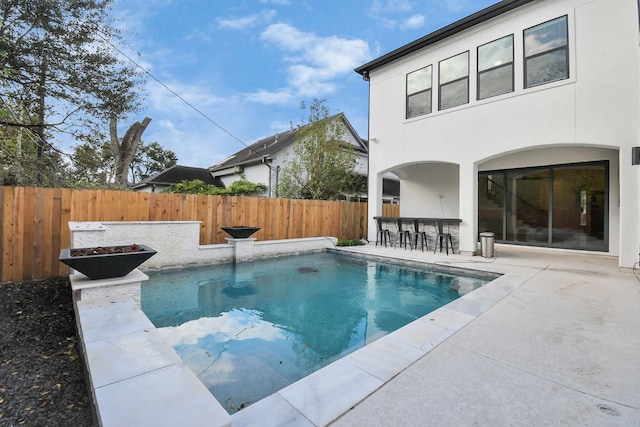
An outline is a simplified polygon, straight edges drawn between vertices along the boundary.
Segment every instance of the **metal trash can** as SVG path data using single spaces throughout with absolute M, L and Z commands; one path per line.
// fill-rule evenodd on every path
M 481 252 L 481 256 L 487 258 L 493 258 L 494 256 L 495 233 L 491 232 L 480 232 Z

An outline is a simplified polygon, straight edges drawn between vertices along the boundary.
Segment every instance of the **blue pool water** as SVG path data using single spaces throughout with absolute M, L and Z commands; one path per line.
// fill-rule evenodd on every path
M 403 264 L 394 264 L 330 252 L 326 252 L 255 261 L 251 263 L 217 265 L 149 274 L 150 280 L 142 284 L 141 308 L 165 338 L 223 406 L 232 413 L 271 394 L 322 367 L 450 302 L 485 283 L 490 279 L 460 276 Z

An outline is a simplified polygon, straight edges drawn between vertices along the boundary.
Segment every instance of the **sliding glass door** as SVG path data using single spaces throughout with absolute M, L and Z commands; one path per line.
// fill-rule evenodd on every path
M 542 246 L 601 251 L 608 251 L 608 235 L 607 231 L 608 215 L 608 162 L 588 163 L 492 171 L 479 173 L 478 198 L 478 216 L 479 232 L 492 231 L 496 233 L 496 240 L 501 242 Z

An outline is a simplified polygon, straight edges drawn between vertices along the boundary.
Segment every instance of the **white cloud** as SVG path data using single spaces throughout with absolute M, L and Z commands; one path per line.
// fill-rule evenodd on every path
M 218 28 L 223 29 L 242 30 L 255 27 L 263 22 L 268 22 L 273 19 L 276 15 L 276 11 L 272 10 L 268 10 L 260 13 L 252 14 L 247 16 L 230 19 L 222 19 L 218 20 Z
M 382 1 L 376 0 L 370 5 L 370 10 L 376 14 L 387 13 L 391 12 L 394 13 L 406 13 L 411 12 L 413 8 L 410 1 L 406 0 L 390 0 Z
M 247 28 L 255 26 L 258 21 L 258 15 L 252 15 L 234 19 L 219 20 L 218 25 L 219 28 L 235 29 L 238 30 Z
M 411 14 L 415 8 L 410 0 L 375 0 L 368 9 L 368 15 L 384 27 L 388 29 L 394 29 L 397 27 L 410 30 L 418 28 L 424 25 L 424 16 L 420 14 L 416 14 L 406 17 L 407 14 Z
M 423 26 L 425 22 L 425 18 L 424 15 L 418 14 L 416 14 L 404 20 L 402 27 L 408 29 L 417 29 Z
M 171 111 L 174 116 L 192 116 L 196 113 L 190 104 L 200 110 L 220 105 L 226 102 L 228 98 L 216 95 L 203 84 L 200 82 L 194 82 L 191 84 L 180 83 L 175 81 L 164 82 L 166 87 L 157 82 L 152 80 L 147 87 L 149 93 L 148 98 L 151 110 Z M 172 91 L 180 95 L 180 97 L 176 96 Z
M 472 9 L 474 8 L 474 1 L 470 0 L 445 0 L 444 3 L 447 9 L 451 10 L 456 12 L 461 11 Z
M 277 5 L 286 6 L 291 5 L 291 1 L 289 0 L 260 0 L 261 3 L 269 4 L 273 4 Z
M 274 92 L 261 91 L 248 95 L 249 99 L 259 102 L 279 103 L 307 97 L 320 96 L 336 92 L 339 86 L 334 80 L 353 71 L 354 68 L 369 59 L 370 55 L 369 45 L 364 41 L 359 39 L 348 39 L 335 36 L 327 37 L 321 37 L 309 32 L 304 32 L 286 23 L 276 23 L 268 26 L 261 34 L 261 38 L 266 42 L 285 51 L 285 61 L 290 64 L 287 70 L 287 79 L 288 87 Z
M 295 100 L 295 96 L 293 92 L 286 88 L 273 91 L 269 91 L 261 89 L 256 92 L 248 94 L 244 97 L 249 101 L 267 105 L 283 105 L 288 104 L 292 101 Z

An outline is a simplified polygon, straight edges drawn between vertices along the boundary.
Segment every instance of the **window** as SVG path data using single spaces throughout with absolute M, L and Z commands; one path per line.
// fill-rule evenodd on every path
M 478 88 L 477 99 L 483 99 L 506 93 L 513 92 L 514 88 L 513 68 L 513 35 L 510 35 L 483 45 L 477 48 L 478 56 Z
M 407 94 L 406 117 L 410 118 L 430 113 L 432 109 L 432 98 L 431 94 L 432 80 L 432 65 L 428 66 L 407 74 Z
M 439 64 L 439 78 L 440 84 L 439 89 L 439 108 L 442 110 L 464 104 L 469 103 L 469 97 L 468 93 L 469 85 L 469 53 L 468 51 L 442 61 Z
M 567 16 L 564 16 L 531 28 L 524 30 L 524 57 L 525 79 L 525 88 L 528 88 L 568 78 L 569 72 Z

